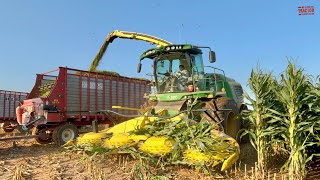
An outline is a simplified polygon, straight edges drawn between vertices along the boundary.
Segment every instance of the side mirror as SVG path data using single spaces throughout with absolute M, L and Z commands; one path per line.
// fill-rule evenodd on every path
M 141 71 L 142 65 L 143 64 L 139 63 L 137 68 L 137 72 L 140 73 Z
M 216 56 L 214 51 L 209 51 L 209 62 L 211 63 L 216 62 Z

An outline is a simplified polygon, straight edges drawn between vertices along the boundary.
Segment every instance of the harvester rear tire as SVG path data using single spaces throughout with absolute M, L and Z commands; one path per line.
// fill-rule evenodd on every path
M 32 135 L 41 135 L 41 133 L 44 137 L 45 136 L 44 134 L 46 134 L 48 130 L 46 126 L 37 126 L 33 128 L 32 131 Z M 36 142 L 38 142 L 40 144 L 48 144 L 52 142 L 52 137 L 48 135 L 47 138 L 43 138 L 39 137 L 40 138 L 35 138 Z
M 205 108 L 208 109 L 215 109 L 215 104 L 216 106 L 218 111 L 215 112 L 213 111 L 209 111 L 210 115 L 216 120 L 220 119 L 223 125 L 225 133 L 235 139 L 237 139 L 237 135 L 241 127 L 241 123 L 239 119 L 238 120 L 239 112 L 236 102 L 232 99 L 225 97 L 220 97 L 213 101 L 209 101 L 205 103 Z M 219 111 L 221 109 L 231 109 L 231 111 Z M 216 117 L 218 116 L 219 118 Z
M 65 123 L 55 128 L 53 132 L 53 139 L 54 143 L 60 146 L 64 145 L 66 143 L 71 140 L 75 140 L 78 136 L 79 132 L 77 127 L 74 125 L 70 123 Z

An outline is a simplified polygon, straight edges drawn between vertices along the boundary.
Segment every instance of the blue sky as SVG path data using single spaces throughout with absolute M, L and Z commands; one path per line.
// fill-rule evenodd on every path
M 1 63 L 0 78 L 0 89 L 23 91 L 30 91 L 34 84 L 36 74 L 45 72 L 61 66 L 66 66 L 78 69 L 88 69 L 91 62 L 98 51 L 108 33 L 116 29 L 128 31 L 134 31 L 153 35 L 167 40 L 174 43 L 188 43 L 205 46 L 209 46 L 217 53 L 217 61 L 214 66 L 224 69 L 226 74 L 246 86 L 251 69 L 256 67 L 258 62 L 265 71 L 273 71 L 277 75 L 285 69 L 287 62 L 287 57 L 292 57 L 296 63 L 312 75 L 318 75 L 320 64 L 320 0 L 307 0 L 301 1 L 284 0 L 280 1 L 272 0 L 257 1 L 251 0 L 233 1 L 229 0 L 221 1 L 216 0 L 190 1 L 137 1 L 104 1 L 100 0 L 82 1 L 71 0 L 65 1 L 56 0 L 51 2 L 36 0 L 23 1 L 13 0 L 5 0 L 0 2 L 0 59 Z M 116 71 L 123 75 L 133 77 L 139 77 L 152 70 L 147 65 L 143 66 L 143 74 L 136 74 L 136 68 L 140 54 L 153 46 L 145 42 L 119 39 L 111 44 L 99 68 L 106 70 Z M 299 5 L 311 5 L 315 7 L 315 16 L 298 16 L 298 9 Z M 206 58 L 205 63 L 209 64 Z

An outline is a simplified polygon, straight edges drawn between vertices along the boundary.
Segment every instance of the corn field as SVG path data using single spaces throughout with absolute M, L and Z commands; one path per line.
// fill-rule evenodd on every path
M 313 81 L 311 76 L 305 73 L 303 69 L 298 67 L 289 61 L 286 70 L 280 74 L 280 78 L 276 78 L 272 73 L 267 73 L 259 68 L 255 71 L 253 70 L 248 81 L 249 86 L 254 95 L 251 97 L 245 92 L 245 96 L 253 110 L 243 112 L 244 119 L 250 124 L 250 128 L 242 130 L 241 136 L 248 135 L 252 144 L 256 150 L 258 157 L 257 163 L 259 171 L 265 171 L 271 163 L 273 155 L 277 153 L 281 153 L 285 155 L 286 161 L 282 166 L 282 171 L 288 172 L 290 179 L 301 179 L 305 177 L 307 172 L 306 168 L 308 164 L 314 157 L 318 155 L 315 150 L 319 144 L 319 136 L 317 132 L 319 129 L 319 91 Z

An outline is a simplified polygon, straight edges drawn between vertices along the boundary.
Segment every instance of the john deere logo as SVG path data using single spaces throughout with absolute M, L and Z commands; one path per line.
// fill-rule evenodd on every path
M 176 99 L 178 97 L 176 96 L 168 96 L 168 99 Z

